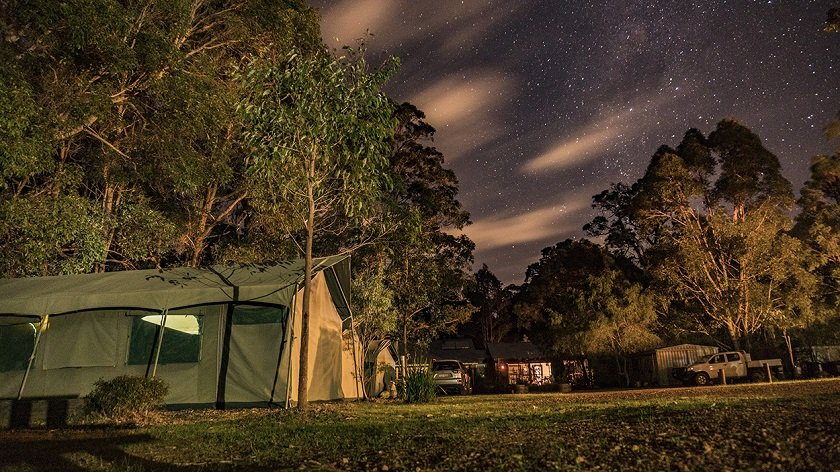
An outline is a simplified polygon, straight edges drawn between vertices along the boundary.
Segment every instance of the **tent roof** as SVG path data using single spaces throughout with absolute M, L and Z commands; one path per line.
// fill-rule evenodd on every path
M 8 316 L 25 316 L 56 315 L 94 309 L 119 308 L 145 309 L 157 311 L 199 305 L 234 302 L 255 302 L 290 306 L 293 297 L 304 278 L 304 260 L 295 260 L 274 265 L 254 264 L 200 268 L 187 267 L 60 276 L 11 279 L 0 279 L 0 324 L 11 321 Z M 341 291 L 349 299 L 349 255 L 314 259 L 314 271 L 326 271 L 330 291 L 344 319 L 346 308 Z

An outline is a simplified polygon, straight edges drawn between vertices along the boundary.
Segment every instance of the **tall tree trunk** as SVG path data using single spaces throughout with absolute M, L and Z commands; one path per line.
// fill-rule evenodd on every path
M 616 355 L 615 358 L 616 364 L 618 371 L 619 375 L 623 376 L 625 383 L 625 387 L 630 387 L 630 379 L 629 374 L 627 371 L 627 364 L 626 359 L 624 359 L 620 356 Z
M 797 377 L 796 366 L 792 345 L 791 339 L 788 333 L 787 328 L 783 328 L 782 330 L 788 353 L 791 367 L 791 373 L 793 377 Z
M 406 364 L 408 361 L 408 346 L 407 342 L 408 336 L 408 328 L 409 316 L 405 310 L 403 311 L 402 334 L 402 374 L 404 379 L 408 372 Z M 408 256 L 405 254 L 404 262 L 405 276 L 405 280 L 409 280 L 409 269 Z
M 408 322 L 408 316 L 406 312 L 403 312 L 402 333 L 402 338 L 401 342 L 402 346 L 402 356 L 406 359 L 408 359 L 407 340 L 408 326 L 407 328 Z M 403 366 L 403 370 L 405 371 L 405 366 Z
M 740 337 L 737 329 L 730 317 L 730 319 L 727 323 L 726 327 L 731 341 L 733 350 L 740 350 L 741 348 Z
M 305 410 L 308 405 L 307 391 L 309 376 L 308 368 L 309 322 L 310 314 L 313 259 L 314 222 L 315 208 L 314 187 L 315 160 L 313 156 L 310 161 L 308 170 L 307 187 L 308 208 L 307 223 L 307 235 L 305 251 L 305 270 L 304 291 L 302 303 L 300 358 L 298 394 L 298 410 Z
M 103 213 L 107 216 L 111 216 L 115 215 L 119 207 L 123 189 L 116 185 L 112 184 L 106 184 L 104 189 L 103 206 Z M 102 273 L 106 271 L 108 256 L 111 250 L 116 231 L 116 227 L 109 227 L 104 237 L 105 249 L 101 261 L 97 263 L 94 269 L 95 273 Z M 108 177 L 107 171 L 104 177 Z
M 207 229 L 209 216 L 212 211 L 213 205 L 216 199 L 217 186 L 215 183 L 208 186 L 204 201 L 195 230 L 195 236 L 193 242 L 193 251 L 190 264 L 193 267 L 198 267 L 201 260 L 201 255 L 204 251 L 208 234 Z

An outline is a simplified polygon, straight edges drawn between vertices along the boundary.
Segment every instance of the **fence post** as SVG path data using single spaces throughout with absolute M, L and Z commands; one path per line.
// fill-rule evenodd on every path
M 764 365 L 767 377 L 768 383 L 773 383 L 773 380 L 771 370 L 769 364 L 765 362 Z
M 726 385 L 727 383 L 726 374 L 724 369 L 719 369 L 719 376 L 722 385 Z

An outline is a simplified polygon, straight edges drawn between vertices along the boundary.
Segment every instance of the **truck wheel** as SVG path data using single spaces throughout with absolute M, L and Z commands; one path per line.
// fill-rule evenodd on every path
M 707 373 L 701 372 L 695 375 L 694 379 L 694 383 L 699 386 L 704 386 L 710 384 L 710 378 Z

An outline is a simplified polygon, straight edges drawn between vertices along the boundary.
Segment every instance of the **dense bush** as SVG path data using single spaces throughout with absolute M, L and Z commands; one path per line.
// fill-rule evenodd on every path
M 399 383 L 399 397 L 407 403 L 427 403 L 435 399 L 437 386 L 434 381 L 430 366 L 425 365 L 423 366 L 410 366 L 405 376 Z
M 146 415 L 161 405 L 168 391 L 168 386 L 163 380 L 156 378 L 148 378 L 124 375 L 108 380 L 101 379 L 95 382 L 93 390 L 84 397 L 84 405 L 85 413 L 89 415 L 98 415 L 110 420 L 119 422 L 133 420 Z

